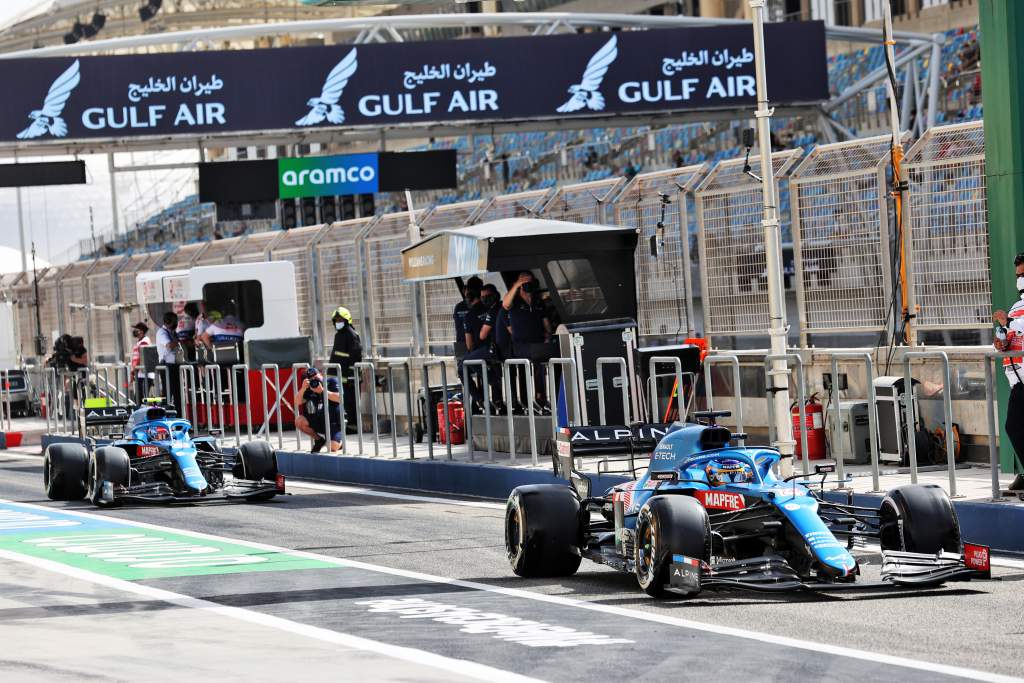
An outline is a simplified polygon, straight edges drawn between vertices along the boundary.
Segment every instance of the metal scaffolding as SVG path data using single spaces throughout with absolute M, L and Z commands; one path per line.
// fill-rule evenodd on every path
M 692 267 L 687 198 L 708 168 L 705 164 L 636 175 L 613 203 L 613 224 L 636 227 L 640 234 L 634 263 L 636 269 L 639 331 L 640 335 L 667 336 L 693 335 L 695 331 L 693 307 Z M 657 240 L 657 255 L 653 254 L 648 246 L 652 237 Z
M 696 189 L 695 197 L 698 216 L 704 327 L 706 337 L 721 335 L 766 335 L 768 331 L 768 297 L 762 216 L 763 206 L 761 184 L 744 173 L 744 159 L 733 159 L 718 163 Z M 774 153 L 772 159 L 777 181 L 781 181 L 804 152 L 798 149 Z M 750 166 L 757 168 L 759 157 L 751 157 Z
M 793 171 L 790 182 L 796 286 L 801 335 L 806 344 L 806 334 L 825 332 L 863 332 L 884 330 L 892 292 L 888 223 L 886 173 L 891 137 L 886 135 L 860 140 L 817 146 Z

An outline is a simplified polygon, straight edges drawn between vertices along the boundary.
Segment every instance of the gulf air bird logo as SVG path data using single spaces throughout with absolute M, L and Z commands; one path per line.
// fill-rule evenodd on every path
M 67 124 L 61 116 L 65 105 L 73 90 L 80 82 L 79 61 L 75 60 L 73 64 L 57 77 L 51 85 L 41 108 L 30 112 L 27 117 L 33 120 L 31 124 L 15 136 L 19 139 L 31 139 L 40 137 L 47 133 L 55 137 L 65 137 L 68 132 Z
M 573 96 L 566 102 L 557 108 L 557 112 L 562 113 L 574 112 L 586 108 L 595 111 L 602 111 L 605 107 L 605 100 L 599 89 L 609 67 L 617 57 L 617 38 L 613 35 L 609 41 L 590 58 L 580 83 L 569 86 L 568 91 Z
M 337 63 L 328 75 L 324 83 L 320 96 L 311 98 L 305 103 L 311 108 L 307 114 L 294 123 L 298 126 L 309 126 L 319 124 L 325 120 L 336 125 L 344 122 L 345 116 L 343 109 L 338 105 L 339 98 L 348 81 L 357 69 L 357 51 L 354 47 L 350 52 Z

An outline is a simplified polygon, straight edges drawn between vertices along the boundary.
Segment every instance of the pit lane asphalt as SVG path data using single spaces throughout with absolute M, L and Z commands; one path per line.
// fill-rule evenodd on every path
M 654 601 L 639 592 L 632 578 L 586 562 L 573 579 L 524 580 L 513 577 L 504 557 L 501 507 L 427 498 L 406 498 L 308 488 L 292 481 L 293 495 L 268 504 L 122 508 L 99 513 L 114 518 L 258 542 L 401 571 L 397 574 L 353 568 L 334 574 L 320 570 L 160 579 L 142 582 L 154 587 L 408 647 L 413 647 L 551 681 L 591 678 L 605 671 L 690 678 L 715 676 L 756 679 L 792 679 L 795 675 L 834 680 L 935 680 L 943 677 L 886 661 L 885 655 L 1014 676 L 1021 674 L 1017 656 L 1024 644 L 1024 569 L 997 568 L 998 581 L 952 584 L 939 590 L 772 596 L 744 592 L 704 593 L 698 599 Z M 395 613 L 372 613 L 359 603 L 372 599 L 414 599 L 524 618 L 635 641 L 629 644 L 537 649 L 425 620 L 405 621 Z M 42 493 L 39 462 L 0 454 L 0 498 L 61 509 L 97 512 L 85 503 L 52 503 Z M 410 578 L 413 572 L 583 601 L 599 611 Z M 880 654 L 876 662 L 732 635 L 729 627 Z M 868 580 L 876 580 L 878 556 L 861 552 Z M 707 624 L 710 630 L 687 628 L 678 619 Z

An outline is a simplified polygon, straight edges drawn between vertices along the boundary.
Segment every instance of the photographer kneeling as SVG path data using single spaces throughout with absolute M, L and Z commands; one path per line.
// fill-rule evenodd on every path
M 322 374 L 315 368 L 307 368 L 302 383 L 295 396 L 296 429 L 314 439 L 311 452 L 318 453 L 326 443 L 327 439 L 325 420 L 325 407 L 324 398 L 326 394 L 329 425 L 331 435 L 330 452 L 337 452 L 341 447 L 342 431 L 344 427 L 341 420 L 339 384 L 337 378 L 329 377 L 325 380 Z

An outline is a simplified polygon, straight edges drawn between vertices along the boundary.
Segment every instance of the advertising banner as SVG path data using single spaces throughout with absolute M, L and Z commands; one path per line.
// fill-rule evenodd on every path
M 378 153 L 365 153 L 316 157 L 284 158 L 278 160 L 279 197 L 283 199 L 292 198 L 321 196 L 351 195 L 377 192 L 379 186 Z
M 752 107 L 756 101 L 751 27 L 737 25 L 547 36 L 174 53 L 0 60 L 0 78 L 7 93 L 0 104 L 0 140 L 14 141 L 178 135 L 193 136 L 225 132 L 314 129 L 395 124 L 434 124 L 467 121 L 495 122 Z M 785 22 L 765 25 L 769 94 L 772 104 L 811 104 L 828 98 L 824 25 L 820 22 Z
M 308 197 L 357 195 L 408 190 L 452 189 L 457 187 L 456 150 L 432 150 L 417 152 L 381 152 L 244 161 L 199 163 L 199 201 L 223 203 L 255 202 Z

